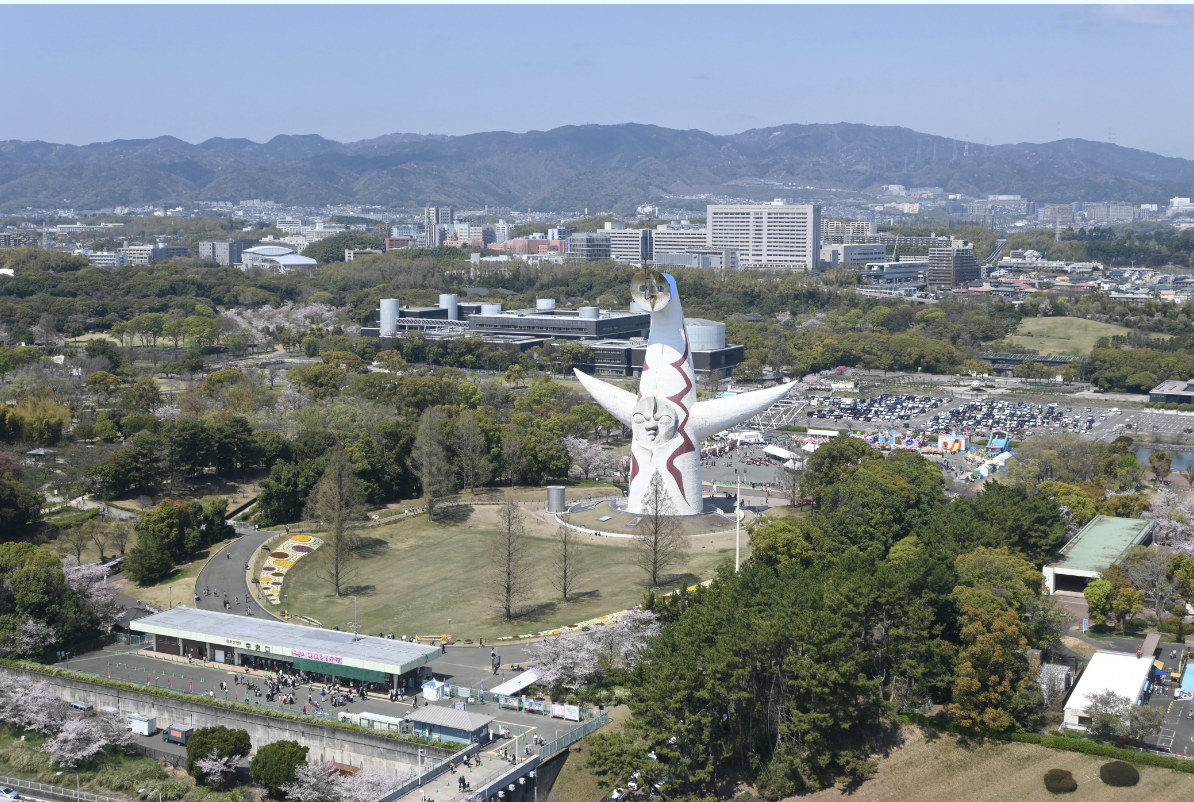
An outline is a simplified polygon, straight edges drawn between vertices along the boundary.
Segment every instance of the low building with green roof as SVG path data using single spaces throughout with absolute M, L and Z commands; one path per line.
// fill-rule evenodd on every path
M 1056 559 L 1042 569 L 1049 592 L 1082 592 L 1090 580 L 1099 578 L 1108 567 L 1120 561 L 1131 547 L 1151 544 L 1155 521 L 1150 520 L 1112 517 L 1097 515 L 1061 549 Z

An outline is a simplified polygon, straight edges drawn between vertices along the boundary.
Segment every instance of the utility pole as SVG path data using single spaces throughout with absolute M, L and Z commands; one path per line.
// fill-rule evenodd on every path
M 741 506 L 741 478 L 739 475 L 737 485 L 737 495 L 735 511 L 736 527 L 735 560 L 735 573 L 739 573 L 740 565 L 740 533 L 742 513 Z

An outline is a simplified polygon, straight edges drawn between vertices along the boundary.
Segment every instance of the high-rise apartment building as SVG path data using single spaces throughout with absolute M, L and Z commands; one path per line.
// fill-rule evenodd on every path
M 948 292 L 959 286 L 982 278 L 982 270 L 974 254 L 973 246 L 969 241 L 955 239 L 946 247 L 934 247 L 929 249 L 929 267 L 927 275 L 928 288 L 930 292 Z
M 443 243 L 446 232 L 441 227 L 446 227 L 454 223 L 454 215 L 452 207 L 442 206 L 427 206 L 425 212 L 426 248 L 433 248 L 440 247 Z
M 733 248 L 738 251 L 741 268 L 802 270 L 807 271 L 815 270 L 819 264 L 821 231 L 820 206 L 813 204 L 788 204 L 774 203 L 770 205 L 709 205 L 707 213 L 708 245 L 712 247 Z

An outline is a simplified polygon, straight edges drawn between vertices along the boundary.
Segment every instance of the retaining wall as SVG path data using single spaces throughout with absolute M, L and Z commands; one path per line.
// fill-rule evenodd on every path
M 134 714 L 155 717 L 161 729 L 173 724 L 198 728 L 223 725 L 230 728 L 247 730 L 254 748 L 280 740 L 292 740 L 309 748 L 308 760 L 312 762 L 334 761 L 377 771 L 388 775 L 403 774 L 419 765 L 418 750 L 424 749 L 424 759 L 443 760 L 453 754 L 453 750 L 426 746 L 342 728 L 325 726 L 314 722 L 291 721 L 245 711 L 229 710 L 200 703 L 162 697 L 135 690 L 96 684 L 71 678 L 58 677 L 0 665 L 0 678 L 13 680 L 19 687 L 45 680 L 58 696 L 67 702 L 82 701 L 90 703 L 97 711 L 102 707 L 118 708 L 122 715 Z

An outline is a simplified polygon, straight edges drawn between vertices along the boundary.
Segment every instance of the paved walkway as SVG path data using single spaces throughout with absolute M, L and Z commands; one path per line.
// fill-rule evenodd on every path
M 196 592 L 200 597 L 197 606 L 201 609 L 245 615 L 246 602 L 253 615 L 273 615 L 250 594 L 246 581 L 246 565 L 250 564 L 263 543 L 279 533 L 266 530 L 253 530 L 251 526 L 230 521 L 237 529 L 239 537 L 226 544 L 208 560 L 196 580 Z M 239 604 L 229 609 L 223 607 L 225 596 L 230 603 L 239 596 Z M 209 588 L 214 595 L 203 596 L 203 588 Z M 185 602 L 190 606 L 195 604 L 194 598 Z M 218 602 L 215 594 L 216 590 L 220 594 Z

